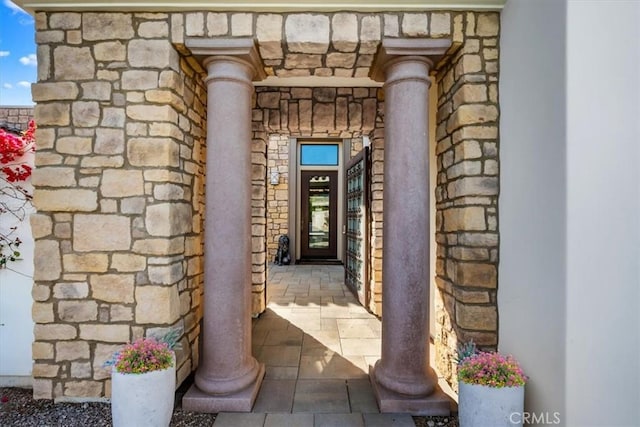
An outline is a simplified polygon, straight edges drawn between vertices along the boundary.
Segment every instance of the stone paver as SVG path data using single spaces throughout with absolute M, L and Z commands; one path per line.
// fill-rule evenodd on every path
M 412 417 L 406 414 L 380 414 L 368 375 L 369 366 L 375 363 L 380 357 L 381 322 L 362 307 L 343 283 L 344 271 L 342 266 L 280 266 L 270 265 L 267 286 L 267 311 L 253 322 L 253 352 L 257 359 L 266 365 L 266 375 L 254 407 L 254 417 L 239 419 L 236 414 L 222 414 L 216 422 L 216 427 L 227 425 L 278 427 L 326 427 L 337 426 L 342 427 L 415 426 Z

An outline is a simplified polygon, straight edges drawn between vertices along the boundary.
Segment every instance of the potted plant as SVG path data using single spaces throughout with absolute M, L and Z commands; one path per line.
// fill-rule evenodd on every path
M 172 349 L 175 342 L 175 333 L 170 333 L 163 339 L 152 337 L 142 338 L 128 344 L 113 356 L 106 364 L 112 366 L 111 407 L 113 427 L 151 426 L 168 426 L 173 413 L 176 381 L 175 377 L 176 359 Z
M 459 421 L 460 427 L 503 427 L 522 426 L 522 416 L 524 409 L 524 387 L 528 378 L 524 373 L 517 361 L 510 355 L 506 356 L 496 352 L 477 352 L 474 343 L 464 345 L 458 352 Z

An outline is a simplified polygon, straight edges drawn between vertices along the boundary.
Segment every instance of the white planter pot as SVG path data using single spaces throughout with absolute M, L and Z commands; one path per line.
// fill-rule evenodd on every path
M 170 368 L 160 371 L 156 371 L 140 374 L 117 373 L 114 366 L 112 373 L 111 408 L 113 427 L 168 427 L 173 413 L 176 381 L 175 376 L 175 355 L 174 362 Z
M 459 382 L 459 394 L 458 411 L 460 427 L 505 427 L 522 426 L 522 416 L 524 408 L 524 386 L 495 388 L 487 386 Z

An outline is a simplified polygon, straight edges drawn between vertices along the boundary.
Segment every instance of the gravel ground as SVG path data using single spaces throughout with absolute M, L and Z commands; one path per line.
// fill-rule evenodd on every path
M 19 427 L 111 427 L 111 420 L 110 405 L 106 403 L 59 403 L 55 404 L 49 400 L 33 400 L 31 389 L 11 388 L 0 388 L 0 427 L 14 426 Z M 215 420 L 215 414 L 206 414 L 190 412 L 184 412 L 178 408 L 174 411 L 170 427 L 211 427 Z
M 94 427 L 111 426 L 110 404 L 106 403 L 59 403 L 55 404 L 49 400 L 33 400 L 31 389 L 11 388 L 0 388 L 0 427 Z M 215 414 L 206 414 L 190 412 L 184 412 L 178 407 L 174 412 L 170 427 L 211 427 L 215 420 Z M 458 427 L 457 417 L 413 417 L 417 427 Z

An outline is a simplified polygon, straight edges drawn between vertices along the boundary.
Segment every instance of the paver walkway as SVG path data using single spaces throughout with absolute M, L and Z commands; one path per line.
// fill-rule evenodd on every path
M 234 426 L 253 427 L 289 426 L 302 427 L 338 427 L 415 426 L 412 417 L 406 414 L 380 414 L 369 382 L 368 369 L 380 356 L 381 322 L 363 308 L 344 284 L 344 271 L 342 266 L 312 265 L 282 266 L 270 265 L 267 286 L 267 311 L 253 322 L 253 353 L 258 360 L 266 365 L 266 375 L 251 414 L 220 413 L 215 422 L 216 427 Z

